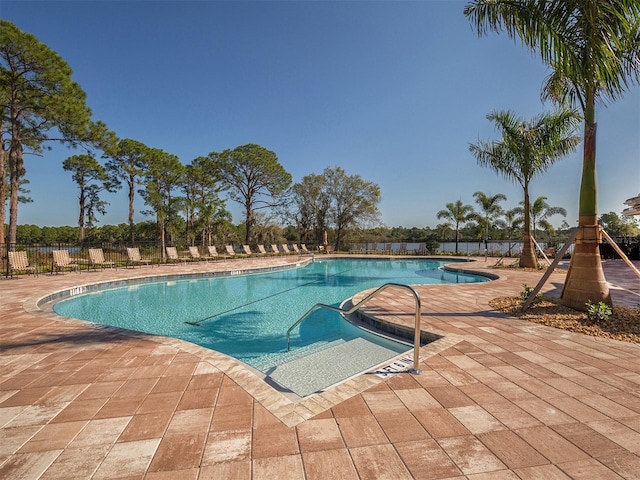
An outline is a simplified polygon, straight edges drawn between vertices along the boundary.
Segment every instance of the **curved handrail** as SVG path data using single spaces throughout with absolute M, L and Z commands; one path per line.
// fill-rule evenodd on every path
M 372 292 L 363 299 L 349 309 L 345 309 L 322 303 L 318 303 L 313 306 L 305 313 L 287 330 L 286 339 L 287 351 L 290 351 L 290 334 L 293 329 L 299 325 L 312 313 L 318 309 L 323 308 L 348 315 L 352 314 L 382 291 L 390 287 L 397 287 L 406 289 L 410 291 L 414 297 L 415 301 L 415 321 L 414 344 L 414 368 L 409 371 L 418 375 L 422 371 L 418 368 L 419 358 L 420 338 L 421 340 L 420 327 L 421 301 L 419 296 L 415 289 L 408 285 L 390 282 L 383 285 Z

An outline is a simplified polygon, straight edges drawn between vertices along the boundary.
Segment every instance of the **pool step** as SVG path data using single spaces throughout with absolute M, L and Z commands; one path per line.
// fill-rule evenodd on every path
M 344 379 L 370 369 L 399 355 L 397 352 L 359 337 L 342 342 L 337 342 L 329 347 L 290 361 L 277 365 L 269 372 L 269 376 L 277 383 L 301 396 L 305 396 L 324 389 Z
M 288 352 L 279 351 L 272 354 L 262 355 L 259 362 L 255 361 L 250 362 L 253 366 L 261 371 L 266 373 L 275 368 L 279 365 L 293 361 L 297 359 L 352 340 L 356 336 L 345 336 L 344 334 L 336 333 L 335 334 L 319 338 L 313 343 L 299 347 L 294 347 Z

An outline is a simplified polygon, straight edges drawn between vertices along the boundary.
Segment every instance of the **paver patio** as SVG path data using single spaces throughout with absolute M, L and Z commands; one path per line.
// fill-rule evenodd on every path
M 56 291 L 90 283 L 139 276 L 245 268 L 299 260 L 293 256 L 84 272 L 0 280 L 0 478 L 23 479 L 385 479 L 419 478 L 428 479 L 640 479 L 640 345 L 575 334 L 523 321 L 490 310 L 487 301 L 497 296 L 519 294 L 523 283 L 535 285 L 542 274 L 501 270 L 498 281 L 479 284 L 417 286 L 423 302 L 422 329 L 443 334 L 443 339 L 421 348 L 421 374 L 361 375 L 319 394 L 300 400 L 274 390 L 245 367 L 223 355 L 179 340 L 151 336 L 59 317 L 37 308 L 36 300 Z M 605 272 L 616 303 L 634 306 L 640 301 L 640 281 L 622 261 L 605 261 Z M 368 314 L 398 323 L 413 322 L 413 299 L 390 291 L 367 307 Z M 553 274 L 544 291 L 558 294 L 562 284 L 562 274 Z M 493 263 L 478 258 L 469 268 L 484 270 Z

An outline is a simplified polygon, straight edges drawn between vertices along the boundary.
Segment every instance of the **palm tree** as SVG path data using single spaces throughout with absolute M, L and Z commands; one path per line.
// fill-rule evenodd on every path
M 573 308 L 584 309 L 587 301 L 604 301 L 611 303 L 609 289 L 603 274 L 598 243 L 596 168 L 596 138 L 595 103 L 601 100 L 615 101 L 632 85 L 640 82 L 640 3 L 636 0 L 548 0 L 475 0 L 465 7 L 464 13 L 475 26 L 480 35 L 505 30 L 511 38 L 517 38 L 532 51 L 539 51 L 542 60 L 553 69 L 543 88 L 543 98 L 580 106 L 584 117 L 584 129 L 583 162 L 579 206 L 578 234 L 562 294 L 563 303 Z
M 513 235 L 514 230 L 519 229 L 522 224 L 524 220 L 522 208 L 518 207 L 505 211 L 504 215 L 508 237 L 509 246 L 508 249 L 508 256 L 510 257 L 512 252 L 511 248 L 511 243 Z
M 527 122 L 508 111 L 490 113 L 486 118 L 495 123 L 497 128 L 502 132 L 502 142 L 490 142 L 480 141 L 476 144 L 471 144 L 469 148 L 481 166 L 487 166 L 508 179 L 520 184 L 523 188 L 524 220 L 523 246 L 519 263 L 520 267 L 537 268 L 537 260 L 531 237 L 529 185 L 533 178 L 546 171 L 551 165 L 574 149 L 579 142 L 579 137 L 573 135 L 580 120 L 580 116 L 576 110 L 564 109 L 554 113 L 544 113 Z
M 437 214 L 437 218 L 440 219 L 444 218 L 455 224 L 455 253 L 458 254 L 459 232 L 460 225 L 472 219 L 476 216 L 471 205 L 464 205 L 461 200 L 458 200 L 454 203 L 446 203 L 446 210 L 440 210 Z
M 566 217 L 567 213 L 565 209 L 561 207 L 551 207 L 546 201 L 548 197 L 542 196 L 535 199 L 531 206 L 531 214 L 533 233 L 534 239 L 536 236 L 536 226 L 538 225 L 545 230 L 550 231 L 550 224 L 547 219 L 551 216 L 558 214 Z
M 491 223 L 503 214 L 503 210 L 499 203 L 501 201 L 506 201 L 507 197 L 503 194 L 497 194 L 492 196 L 491 197 L 480 191 L 476 191 L 473 195 L 476 199 L 476 203 L 480 206 L 484 215 L 484 234 L 485 248 L 486 248 L 489 235 L 489 231 L 491 227 Z

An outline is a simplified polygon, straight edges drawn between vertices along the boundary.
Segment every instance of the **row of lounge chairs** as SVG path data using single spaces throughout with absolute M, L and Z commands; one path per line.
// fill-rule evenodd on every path
M 279 246 L 275 244 L 270 244 L 270 251 L 267 251 L 264 245 L 257 245 L 258 252 L 252 251 L 249 245 L 244 244 L 241 252 L 236 252 L 232 245 L 226 245 L 225 250 L 222 254 L 225 258 L 239 256 L 249 256 L 277 254 L 291 254 L 310 253 L 305 244 L 297 245 L 293 243 L 291 251 L 286 243 Z M 166 247 L 167 258 L 171 261 L 206 260 L 219 258 L 220 254 L 217 250 L 216 246 L 207 246 L 208 254 L 202 255 L 197 247 L 191 246 L 187 248 L 189 256 L 181 256 L 178 252 L 176 247 Z
M 52 250 L 52 256 L 51 273 L 58 273 L 65 270 L 80 271 L 82 264 L 94 269 L 107 267 L 112 268 L 116 267 L 116 262 L 106 259 L 102 248 L 88 248 L 89 259 L 75 259 L 71 257 L 68 250 Z M 258 252 L 253 252 L 248 245 L 243 245 L 243 251 L 237 254 L 232 245 L 226 245 L 223 255 L 225 258 L 239 256 L 250 256 L 276 254 L 310 253 L 305 244 L 298 246 L 294 244 L 291 251 L 288 245 L 284 244 L 279 247 L 273 243 L 270 247 L 271 251 L 267 251 L 263 245 L 258 245 Z M 181 256 L 178 252 L 176 247 L 166 247 L 167 259 L 171 262 L 183 262 L 197 260 L 215 260 L 220 256 L 215 246 L 207 246 L 207 254 L 202 255 L 197 247 L 192 246 L 187 248 L 189 256 Z M 34 265 L 30 265 L 26 251 L 10 251 L 8 255 L 8 273 L 12 278 L 14 274 L 27 273 L 38 274 L 38 268 Z M 127 247 L 127 266 L 146 265 L 154 264 L 154 260 L 142 257 L 138 247 Z

